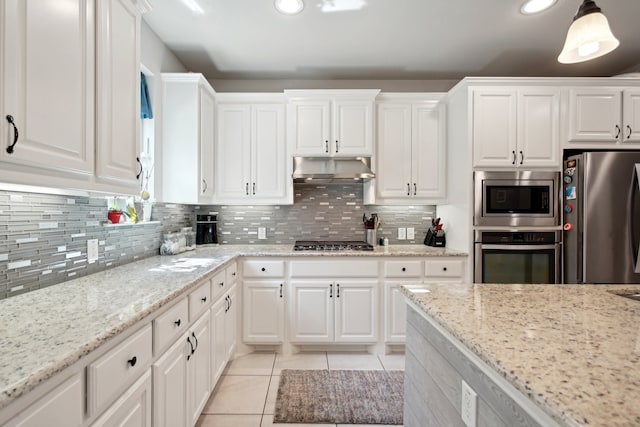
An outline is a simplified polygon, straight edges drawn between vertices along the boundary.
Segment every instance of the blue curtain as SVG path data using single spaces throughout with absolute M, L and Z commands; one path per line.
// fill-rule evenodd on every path
M 141 86 L 140 84 L 141 92 L 141 119 L 152 119 L 153 115 L 149 96 L 148 89 L 145 76 L 142 72 L 141 75 Z

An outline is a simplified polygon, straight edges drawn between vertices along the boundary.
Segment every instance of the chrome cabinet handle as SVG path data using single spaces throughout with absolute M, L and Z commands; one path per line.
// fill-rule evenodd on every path
M 632 130 L 630 126 L 628 125 L 626 125 L 626 127 L 628 131 L 627 139 L 630 139 L 632 132 Z
M 249 194 L 249 185 L 248 181 L 245 185 L 245 190 L 247 197 Z
M 516 163 L 516 151 L 514 150 L 512 150 L 513 159 L 512 161 L 512 165 L 515 165 Z
M 13 127 L 14 131 L 14 136 L 13 143 L 9 145 L 6 149 L 7 154 L 11 154 L 14 152 L 14 148 L 18 141 L 19 136 L 19 132 L 12 115 L 8 115 L 7 114 L 6 119 Z
M 411 194 L 410 187 L 410 183 L 407 183 L 407 195 L 410 196 Z
M 413 194 L 415 197 L 417 194 L 417 185 L 415 182 L 413 185 L 414 189 Z
M 335 141 L 336 151 L 334 152 L 338 153 L 339 151 L 339 144 L 338 140 Z
M 618 139 L 620 135 L 621 131 L 621 129 L 619 125 L 616 125 L 615 128 L 616 128 L 616 132 L 615 139 Z
M 328 153 L 329 153 L 329 151 L 328 140 L 325 140 L 325 152 Z
M 256 184 L 257 183 L 253 182 L 252 187 L 252 192 L 254 196 L 256 193 Z
M 523 151 L 519 151 L 519 153 L 521 157 L 520 163 L 518 164 L 522 165 L 523 163 L 524 158 Z

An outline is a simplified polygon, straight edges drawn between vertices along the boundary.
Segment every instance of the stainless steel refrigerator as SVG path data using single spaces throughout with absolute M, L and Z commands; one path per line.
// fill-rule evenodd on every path
M 606 284 L 625 283 L 640 283 L 640 265 L 638 261 L 640 240 L 640 152 L 620 152 L 589 152 L 569 157 L 564 163 L 564 234 L 563 239 L 564 283 Z

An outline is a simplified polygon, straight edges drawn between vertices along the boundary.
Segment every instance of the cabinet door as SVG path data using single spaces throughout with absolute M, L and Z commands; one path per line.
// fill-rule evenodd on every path
M 429 104 L 417 104 L 412 107 L 412 178 L 410 191 L 413 197 L 424 199 L 434 199 L 445 198 L 445 167 L 446 159 L 445 154 L 446 138 L 445 131 L 446 121 L 444 104 L 431 103 Z
M 623 136 L 619 139 L 623 142 L 640 142 L 640 89 L 629 89 L 624 91 L 623 96 Z
M 372 343 L 377 341 L 378 335 L 378 321 L 377 314 L 379 310 L 377 296 L 378 283 L 373 281 L 343 281 L 337 280 L 335 283 L 335 342 L 365 342 Z
M 199 203 L 211 203 L 214 192 L 214 148 L 215 144 L 214 113 L 215 103 L 213 95 L 207 90 L 201 87 L 200 90 L 199 126 L 200 124 L 199 153 L 200 169 L 199 194 Z
M 227 359 L 227 361 L 232 359 L 235 352 L 237 340 L 237 318 L 238 314 L 237 303 L 237 288 L 234 284 L 229 292 L 229 307 L 226 313 L 225 320 L 225 344 Z
M 185 334 L 157 361 L 152 365 L 153 381 L 153 426 L 158 427 L 178 427 L 185 426 L 187 418 L 187 373 L 186 358 L 190 351 Z
M 492 166 L 506 166 L 511 167 L 515 166 L 516 150 L 516 91 L 512 88 L 484 88 L 473 90 L 473 165 L 477 167 Z
M 560 162 L 559 121 L 559 88 L 524 88 L 518 90 L 517 125 L 517 137 L 518 143 L 517 166 L 559 166 Z
M 621 90 L 614 88 L 596 88 L 587 87 L 583 88 L 576 88 L 569 90 L 569 129 L 568 142 L 616 142 L 621 133 L 622 117 Z
M 151 396 L 152 390 L 152 385 L 151 374 L 148 369 L 145 374 L 120 397 L 92 426 L 95 427 L 152 427 L 152 422 L 151 412 L 152 402 Z
M 7 162 L 76 173 L 83 175 L 92 175 L 94 170 L 94 48 L 94 1 L 66 0 L 62 2 L 41 2 L 18 0 L 7 0 L 2 2 L 0 14 L 3 35 L 1 51 L 3 68 L 0 80 L 0 110 L 2 121 L 0 136 L 0 159 Z M 6 148 L 14 142 L 13 128 L 5 118 L 8 114 L 12 116 L 19 131 L 19 138 L 12 154 L 7 153 Z
M 130 0 L 114 0 L 110 1 L 98 1 L 97 21 L 96 97 L 97 177 L 116 181 L 138 190 L 138 170 L 140 111 L 140 38 L 141 14 Z
M 194 346 L 194 351 L 188 356 L 187 365 L 187 413 L 188 419 L 186 425 L 190 427 L 195 425 L 209 397 L 212 388 L 211 383 L 211 347 L 210 312 L 208 311 L 190 328 L 190 335 L 191 341 Z
M 373 156 L 373 101 L 359 100 L 349 100 L 335 99 L 332 105 L 332 140 L 330 141 L 329 148 L 333 155 L 340 156 Z
M 412 194 L 411 184 L 412 180 L 411 171 L 412 142 L 411 127 L 411 119 L 412 111 L 411 104 L 381 103 L 377 107 L 377 154 L 376 185 L 377 196 L 383 198 L 407 198 Z
M 290 132 L 289 136 L 293 142 L 293 155 L 307 156 L 311 155 L 322 156 L 330 156 L 333 149 L 330 142 L 330 100 L 316 100 L 308 101 L 293 101 L 289 104 L 288 109 Z
M 283 281 L 247 281 L 245 280 L 243 284 L 243 340 L 248 343 L 282 343 L 284 339 L 284 285 Z
M 252 106 L 252 142 L 251 146 L 252 170 L 251 195 L 257 198 L 278 200 L 286 196 L 286 186 L 291 180 L 287 173 L 287 164 L 289 160 L 286 154 L 286 146 L 284 122 L 284 105 L 278 104 L 271 104 L 261 105 Z
M 228 295 L 225 293 L 213 306 L 211 310 L 212 315 L 211 320 L 211 366 L 212 384 L 215 384 L 222 373 L 226 365 L 228 359 L 226 342 L 225 337 L 225 320 L 229 305 L 228 300 Z
M 251 106 L 247 104 L 218 104 L 217 123 L 218 131 L 216 157 L 216 198 L 221 201 L 245 199 L 249 196 L 251 175 L 250 171 L 251 163 L 251 137 L 250 132 Z
M 79 426 L 83 423 L 84 407 L 83 380 L 81 374 L 77 374 L 72 377 L 50 392 L 37 402 L 19 414 L 3 426 L 8 427 L 31 427 L 54 426 Z
M 387 284 L 385 287 L 385 309 L 384 313 L 385 319 L 385 342 L 392 343 L 404 343 L 406 336 L 406 313 L 407 311 L 405 297 L 401 290 L 399 285 L 393 284 Z
M 291 342 L 332 342 L 334 338 L 334 284 L 330 281 L 320 281 L 308 282 L 291 282 L 291 302 L 289 319 L 290 337 Z

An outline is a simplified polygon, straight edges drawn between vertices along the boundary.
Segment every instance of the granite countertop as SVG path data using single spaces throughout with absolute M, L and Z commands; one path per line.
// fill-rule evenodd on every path
M 610 292 L 640 293 L 640 285 L 424 285 L 403 287 L 404 294 L 420 308 L 520 391 L 562 425 L 573 426 L 595 425 L 600 426 L 621 426 L 640 425 L 640 302 L 616 295 Z M 414 293 L 410 289 L 427 289 L 429 293 Z
M 211 276 L 220 268 L 224 268 L 239 256 L 466 256 L 465 253 L 417 245 L 402 245 L 376 248 L 374 252 L 294 252 L 291 245 L 221 245 L 205 247 L 173 256 L 156 256 L 24 294 L 0 300 L 0 348 L 4 349 L 0 357 L 0 410 L 50 377 L 68 367 L 107 341 L 181 295 L 185 295 L 202 280 Z

